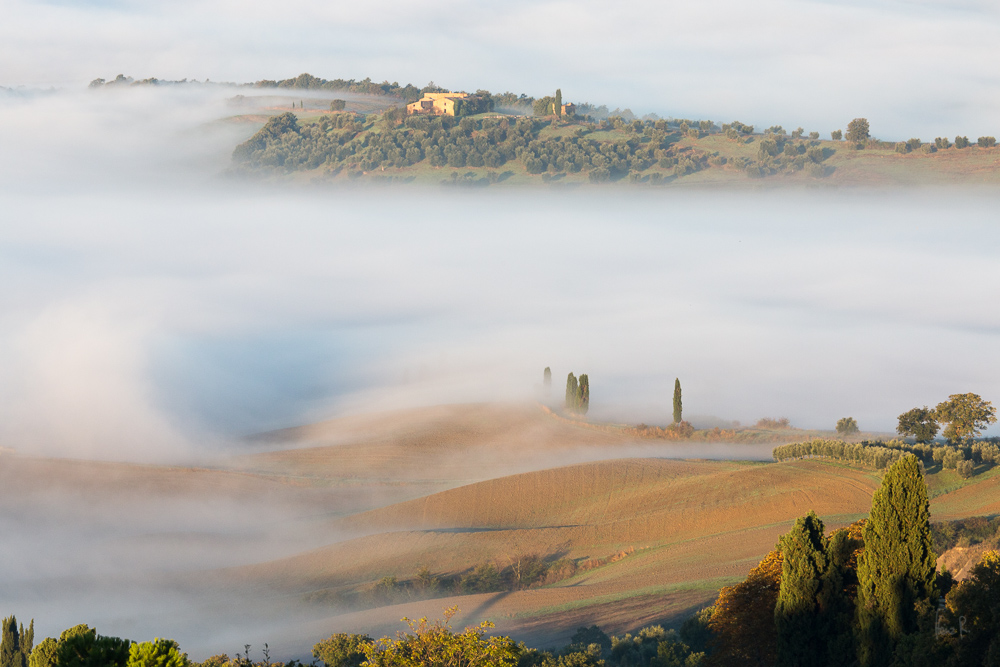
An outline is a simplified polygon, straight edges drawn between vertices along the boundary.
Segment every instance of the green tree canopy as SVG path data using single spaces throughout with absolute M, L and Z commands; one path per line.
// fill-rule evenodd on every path
M 939 425 L 936 419 L 934 411 L 925 406 L 921 408 L 914 408 L 900 415 L 898 419 L 897 433 L 903 436 L 913 436 L 918 443 L 931 442 L 939 431 Z
M 981 429 L 986 428 L 997 421 L 995 409 L 990 402 L 982 399 L 979 395 L 972 393 L 950 395 L 948 400 L 939 404 L 935 410 L 937 420 L 948 424 L 943 433 L 944 437 L 953 442 L 966 442 L 981 434 Z
M 127 667 L 187 667 L 190 663 L 186 654 L 180 651 L 177 643 L 173 640 L 157 638 L 150 642 L 135 643 L 130 646 Z
M 314 645 L 312 652 L 313 656 L 324 663 L 328 667 L 359 667 L 365 660 L 365 649 L 375 641 L 369 635 L 338 633 Z
M 69 635 L 61 638 L 56 653 L 56 664 L 60 667 L 125 667 L 129 659 L 131 641 L 126 639 L 98 635 L 95 630 L 88 629 L 88 631 Z
M 813 511 L 797 520 L 793 528 L 780 539 L 779 546 L 783 556 L 780 588 L 774 614 L 777 637 L 777 667 L 804 667 L 825 665 L 827 656 L 824 648 L 826 637 L 820 604 L 823 583 L 830 565 L 823 523 Z
M 0 667 L 25 667 L 24 656 L 21 649 L 20 634 L 16 618 L 13 615 L 2 620 L 2 639 L 0 639 Z
M 840 419 L 839 419 L 836 425 L 836 429 L 837 433 L 844 436 L 848 436 L 859 432 L 857 421 L 852 417 L 845 417 Z
M 874 495 L 870 514 L 863 531 L 865 549 L 858 561 L 858 654 L 862 667 L 881 667 L 889 665 L 895 645 L 902 636 L 917 629 L 916 603 L 935 596 L 936 556 L 932 547 L 928 495 L 919 460 L 911 454 L 907 454 L 889 468 Z
M 494 625 L 486 620 L 479 625 L 465 628 L 461 633 L 453 631 L 449 623 L 458 610 L 453 607 L 445 611 L 443 621 L 429 622 L 425 617 L 415 621 L 403 618 L 411 632 L 399 634 L 395 640 L 385 637 L 365 646 L 366 663 L 371 667 L 414 667 L 418 665 L 480 665 L 492 667 L 513 667 L 518 664 L 520 650 L 516 643 L 508 637 L 500 636 L 487 637 L 486 632 Z
M 586 414 L 589 410 L 589 400 L 590 396 L 589 383 L 589 378 L 587 374 L 581 374 L 579 381 L 579 385 L 577 395 L 577 411 L 582 414 Z
M 846 137 L 848 141 L 857 143 L 866 141 L 869 137 L 869 124 L 866 118 L 855 118 L 848 124 Z

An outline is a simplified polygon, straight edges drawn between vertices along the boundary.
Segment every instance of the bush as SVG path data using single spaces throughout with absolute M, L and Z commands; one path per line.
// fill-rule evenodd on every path
M 951 147 L 951 145 L 948 139 L 944 137 L 935 137 L 935 147 L 939 149 L 947 149 Z
M 313 656 L 324 663 L 328 667 L 359 667 L 365 660 L 365 648 L 371 645 L 374 640 L 368 635 L 337 633 L 327 639 L 315 644 L 312 650 Z
M 831 133 L 831 139 L 834 141 L 841 141 L 843 137 L 843 134 L 841 130 L 836 130 L 832 132 Z
M 996 139 L 991 136 L 983 136 L 979 137 L 977 143 L 979 147 L 984 148 L 988 148 L 996 146 Z
M 485 563 L 478 566 L 472 571 L 463 576 L 460 580 L 459 585 L 461 591 L 467 594 L 496 592 L 503 589 L 503 583 L 500 573 L 494 565 L 489 563 Z
M 955 140 L 955 144 L 956 149 L 962 149 L 967 148 L 971 145 L 968 137 L 964 136 L 956 136 Z
M 895 152 L 905 154 L 910 152 L 910 148 L 906 142 L 897 142 L 895 146 Z

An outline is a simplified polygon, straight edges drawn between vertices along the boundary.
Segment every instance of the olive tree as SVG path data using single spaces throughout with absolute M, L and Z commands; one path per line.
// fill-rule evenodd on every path
M 948 400 L 939 404 L 935 410 L 937 420 L 948 424 L 942 435 L 951 442 L 967 442 L 980 435 L 981 430 L 996 422 L 996 410 L 989 401 L 983 400 L 979 395 L 972 393 L 950 395 Z

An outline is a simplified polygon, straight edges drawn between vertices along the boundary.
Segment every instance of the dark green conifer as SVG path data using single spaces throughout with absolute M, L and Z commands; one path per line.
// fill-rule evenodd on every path
M 555 93 L 554 109 L 554 113 L 557 117 L 562 115 L 562 96 L 561 89 L 557 89 Z
M 567 411 L 573 411 L 577 408 L 578 390 L 578 383 L 577 379 L 571 371 L 567 378 L 566 388 L 565 407 Z
M 927 491 L 919 461 L 914 455 L 908 454 L 892 465 L 885 474 L 881 486 L 874 494 L 871 511 L 863 532 L 865 549 L 858 561 L 858 590 L 857 603 L 858 657 L 862 667 L 884 667 L 892 663 L 894 647 L 902 636 L 918 629 L 915 603 L 935 597 L 936 556 L 932 547 Z
M 823 613 L 820 603 L 830 563 L 823 523 L 813 511 L 799 518 L 792 529 L 781 538 L 779 545 L 783 557 L 780 589 L 774 612 L 777 635 L 777 667 L 820 667 L 826 664 L 826 640 Z
M 551 382 L 552 376 L 550 367 L 545 367 L 543 374 L 543 384 L 546 389 L 549 389 L 551 386 Z
M 20 625 L 19 640 L 22 657 L 22 666 L 27 667 L 30 655 L 32 651 L 34 643 L 34 635 L 33 619 L 32 618 L 27 629 Z
M 582 414 L 587 414 L 589 407 L 589 378 L 587 374 L 581 374 L 579 381 L 577 407 L 577 411 Z
M 675 382 L 673 397 L 673 423 L 679 423 L 682 419 L 682 397 L 681 386 L 678 377 Z
M 4 618 L 2 622 L 2 639 L 0 639 L 0 667 L 25 667 L 22 663 L 23 654 L 21 652 L 19 632 L 16 617 L 12 615 L 11 617 Z

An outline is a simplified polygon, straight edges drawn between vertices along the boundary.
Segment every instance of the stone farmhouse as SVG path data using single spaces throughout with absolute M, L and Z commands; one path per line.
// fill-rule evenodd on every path
M 445 115 L 456 116 L 456 101 L 468 98 L 468 94 L 464 93 L 447 92 L 445 93 L 424 93 L 421 99 L 407 105 L 407 114 L 426 114 Z

